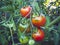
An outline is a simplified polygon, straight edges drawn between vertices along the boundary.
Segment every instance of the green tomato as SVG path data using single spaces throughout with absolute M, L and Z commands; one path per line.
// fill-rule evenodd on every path
M 28 43 L 28 39 L 29 40 L 27 36 L 21 36 L 20 39 L 19 39 L 21 44 L 25 44 Z
M 29 40 L 29 45 L 34 45 L 35 43 L 36 42 L 32 39 Z
M 21 32 L 23 32 L 28 26 L 28 24 L 22 25 L 24 24 L 19 24 L 19 26 L 18 27 Z

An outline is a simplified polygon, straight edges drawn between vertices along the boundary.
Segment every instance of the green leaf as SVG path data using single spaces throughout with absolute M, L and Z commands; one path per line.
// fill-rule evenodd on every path
M 60 24 L 59 22 L 58 29 L 59 34 L 60 32 Z
M 6 11 L 11 11 L 15 8 L 10 5 L 7 6 L 4 6 L 0 8 L 0 11 L 3 11 L 1 10 Z
M 45 27 L 50 24 L 51 21 L 49 16 L 47 14 L 46 17 L 46 22 Z
M 0 43 L 2 43 L 2 45 L 7 45 L 7 41 L 5 37 L 1 34 L 0 35 Z
M 59 39 L 59 35 L 57 31 L 54 31 L 54 44 L 57 45 L 58 45 Z
M 39 12 L 40 10 L 39 6 L 37 2 L 34 2 L 36 10 Z
M 35 1 L 33 1 L 31 5 L 33 6 L 33 10 L 37 12 L 34 13 L 38 12 L 39 14 L 40 10 L 38 3 Z

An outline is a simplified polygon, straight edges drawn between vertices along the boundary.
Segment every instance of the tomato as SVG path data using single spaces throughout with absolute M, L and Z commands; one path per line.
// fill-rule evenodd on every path
M 36 42 L 32 39 L 29 40 L 29 45 L 34 45 L 35 43 Z
M 28 39 L 29 40 L 27 36 L 21 36 L 19 40 L 21 44 L 25 44 L 28 43 Z
M 38 31 L 32 34 L 33 39 L 36 41 L 42 41 L 44 38 L 44 34 L 43 30 L 39 29 L 38 30 Z
M 43 15 L 32 18 L 32 24 L 38 27 L 43 26 L 45 25 L 46 21 L 46 20 L 45 16 L 41 16 Z
M 30 15 L 29 11 L 30 12 L 31 11 L 31 7 L 30 6 L 26 6 L 26 7 L 21 8 L 20 12 L 23 17 L 25 17 L 29 12 L 29 15 L 27 17 L 31 16 Z
M 31 29 L 30 30 L 30 26 L 29 26 L 26 31 L 26 33 L 29 33 Z
M 24 24 L 24 25 L 23 24 L 19 24 L 18 28 L 19 28 L 20 31 L 23 32 L 27 28 L 26 32 L 28 33 L 28 32 L 30 32 L 30 26 L 28 27 L 28 24 Z M 27 27 L 28 27 L 28 28 Z

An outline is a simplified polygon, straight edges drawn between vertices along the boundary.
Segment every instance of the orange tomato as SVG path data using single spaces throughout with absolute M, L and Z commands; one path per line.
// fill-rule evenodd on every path
M 46 21 L 46 20 L 45 16 L 41 16 L 43 15 L 32 18 L 32 24 L 38 27 L 43 26 L 45 25 Z
M 29 6 L 25 6 L 27 7 L 22 7 L 20 11 L 21 14 L 24 18 L 29 12 L 29 15 L 27 17 L 31 16 L 30 15 L 29 11 L 30 12 L 31 11 L 31 7 Z

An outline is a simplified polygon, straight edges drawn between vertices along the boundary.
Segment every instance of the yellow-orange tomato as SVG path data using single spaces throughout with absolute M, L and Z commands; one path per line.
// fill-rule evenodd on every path
M 45 25 L 46 21 L 46 20 L 45 16 L 41 16 L 43 15 L 36 17 L 32 18 L 32 24 L 38 27 L 43 26 Z
M 26 7 L 21 8 L 20 12 L 23 17 L 24 17 L 31 11 L 31 7 L 30 6 L 26 6 Z M 29 14 L 27 17 L 29 17 L 31 15 Z
M 29 26 L 26 31 L 26 33 L 29 33 L 31 29 L 30 30 L 30 26 Z

